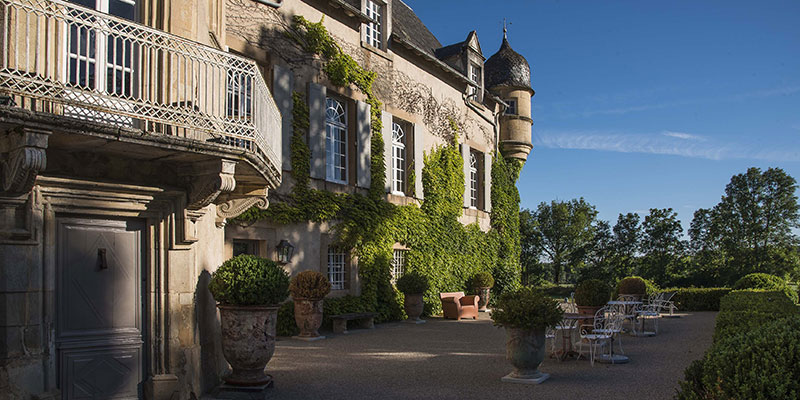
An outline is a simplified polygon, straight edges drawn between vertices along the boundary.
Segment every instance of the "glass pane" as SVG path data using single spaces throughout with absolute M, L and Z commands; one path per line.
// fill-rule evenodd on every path
M 129 20 L 134 21 L 135 13 L 135 4 L 133 1 L 109 0 L 109 14 L 113 15 Z

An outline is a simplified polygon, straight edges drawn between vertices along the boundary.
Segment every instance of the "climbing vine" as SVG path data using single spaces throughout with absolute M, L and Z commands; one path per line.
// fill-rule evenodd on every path
M 381 116 L 381 102 L 371 93 L 376 74 L 361 67 L 337 45 L 321 22 L 313 23 L 296 15 L 288 35 L 306 51 L 318 55 L 324 62 L 323 70 L 332 83 L 339 86 L 354 86 L 365 95 L 371 107 L 371 185 L 367 195 L 335 193 L 310 188 L 310 149 L 305 139 L 309 128 L 309 109 L 301 93 L 294 93 L 291 151 L 291 176 L 295 183 L 289 195 L 272 198 L 268 210 L 251 209 L 236 219 L 248 222 L 266 220 L 280 224 L 335 221 L 333 228 L 337 243 L 352 249 L 357 256 L 362 289 L 361 296 L 326 300 L 326 313 L 336 313 L 372 310 L 377 312 L 379 321 L 394 320 L 402 317 L 402 297 L 390 283 L 390 268 L 393 244 L 400 243 L 407 247 L 406 269 L 419 271 L 428 276 L 431 286 L 425 297 L 426 313 L 439 311 L 440 304 L 437 294 L 443 291 L 466 290 L 469 278 L 478 271 L 490 271 L 496 279 L 495 292 L 500 293 L 519 284 L 519 195 L 515 184 L 523 163 L 506 159 L 496 153 L 492 164 L 491 229 L 486 233 L 481 231 L 477 224 L 464 225 L 458 220 L 462 213 L 464 186 L 463 159 L 457 145 L 459 125 L 450 118 L 449 143 L 433 148 L 424 158 L 421 177 L 408 174 L 411 188 L 415 179 L 422 179 L 424 199 L 420 208 L 415 205 L 397 206 L 384 200 L 385 170 Z M 283 310 L 279 330 L 288 333 L 292 327 L 288 308 Z

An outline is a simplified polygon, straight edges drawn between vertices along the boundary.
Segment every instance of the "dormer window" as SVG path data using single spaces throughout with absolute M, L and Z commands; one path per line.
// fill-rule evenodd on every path
M 508 105 L 504 112 L 504 115 L 518 115 L 517 107 L 517 103 L 515 99 L 504 99 L 504 100 Z
M 479 94 L 481 87 L 481 67 L 473 62 L 469 64 L 468 78 L 471 82 L 469 89 L 469 95 Z M 474 100 L 479 100 L 476 95 Z
M 373 21 L 364 24 L 365 36 L 365 42 L 375 48 L 382 49 L 382 18 L 384 13 L 382 11 L 382 5 L 375 1 L 369 0 L 365 0 L 365 14 Z

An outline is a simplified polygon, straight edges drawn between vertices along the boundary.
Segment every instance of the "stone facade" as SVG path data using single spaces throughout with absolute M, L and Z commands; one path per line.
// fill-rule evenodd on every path
M 377 0 L 368 11 L 367 0 L 254 1 L 250 0 L 142 0 L 131 13 L 103 26 L 118 26 L 134 47 L 115 64 L 95 60 L 92 74 L 79 67 L 88 54 L 65 56 L 64 42 L 92 28 L 60 29 L 103 18 L 108 7 L 49 14 L 48 8 L 78 7 L 46 0 L 31 1 L 42 17 L 24 19 L 28 0 L 0 0 L 0 12 L 6 17 L 0 40 L 5 66 L 0 73 L 0 398 L 51 399 L 79 397 L 81 389 L 97 397 L 125 389 L 102 387 L 103 377 L 127 367 L 132 396 L 149 399 L 193 399 L 208 393 L 230 369 L 221 354 L 218 311 L 207 287 L 211 274 L 225 259 L 242 252 L 276 259 L 276 245 L 285 238 L 296 247 L 287 269 L 293 274 L 308 268 L 327 273 L 330 262 L 343 269 L 331 296 L 361 293 L 357 259 L 345 249 L 328 252 L 333 239 L 329 223 L 277 225 L 263 221 L 247 226 L 225 223 L 252 206 L 267 208 L 269 194 L 280 196 L 292 190 L 289 156 L 293 92 L 302 92 L 310 106 L 309 145 L 312 151 L 312 187 L 337 192 L 365 192 L 369 186 L 369 108 L 358 90 L 334 86 L 322 72 L 320 60 L 304 51 L 285 34 L 295 14 L 324 24 L 346 53 L 377 75 L 374 92 L 382 102 L 387 173 L 386 200 L 398 204 L 419 204 L 424 201 L 421 181 L 422 155 L 453 139 L 451 124 L 457 125 L 462 156 L 476 164 L 464 166 L 466 177 L 475 172 L 477 187 L 466 183 L 463 222 L 488 230 L 491 210 L 491 158 L 503 140 L 513 141 L 514 157 L 525 158 L 530 150 L 530 89 L 505 86 L 493 92 L 484 88 L 483 56 L 476 32 L 467 33 L 465 42 L 443 47 L 401 0 Z M 341 179 L 329 179 L 325 148 L 326 106 L 329 97 L 342 104 L 345 153 Z M 393 186 L 392 127 L 396 124 L 405 131 L 404 176 L 416 175 L 416 180 Z M 131 296 L 125 301 L 98 279 L 111 270 Z M 96 34 L 97 48 L 117 52 L 114 35 Z M 508 97 L 517 99 L 520 119 L 502 115 Z M 147 47 L 157 42 L 166 48 L 160 54 Z M 37 43 L 27 48 L 24 38 L 36 36 Z

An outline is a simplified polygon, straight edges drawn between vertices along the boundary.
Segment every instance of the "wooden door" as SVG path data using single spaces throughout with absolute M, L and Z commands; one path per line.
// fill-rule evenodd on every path
M 57 284 L 56 289 L 57 345 L 59 372 L 59 384 L 63 399 L 140 399 L 143 373 L 142 278 L 144 224 L 139 221 L 59 218 L 57 232 Z

